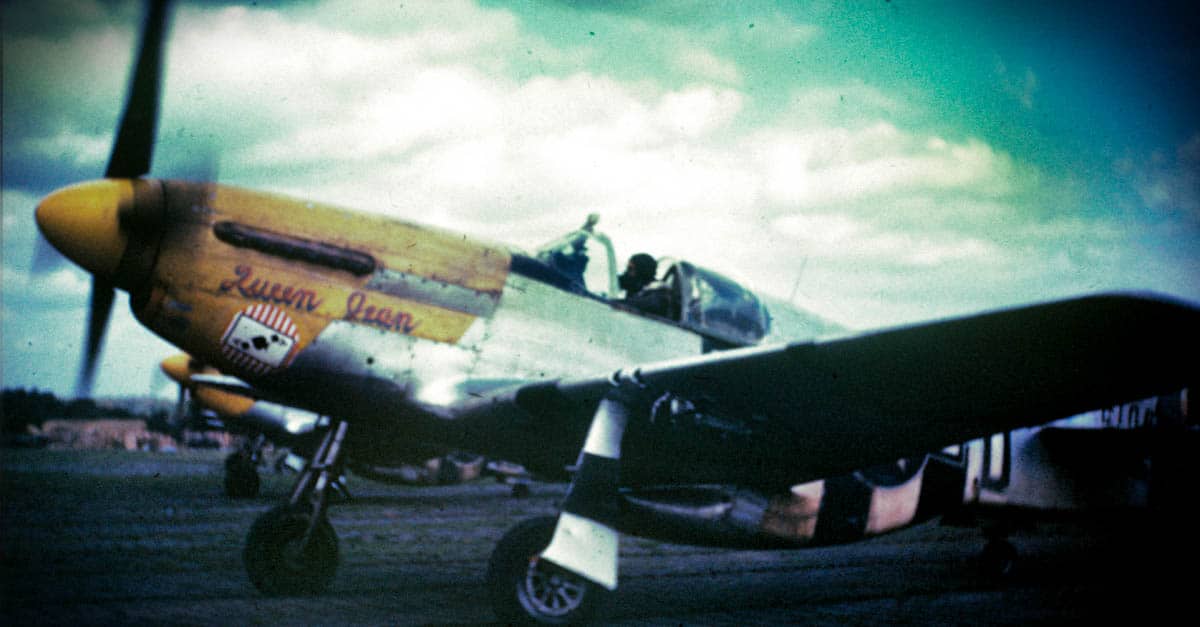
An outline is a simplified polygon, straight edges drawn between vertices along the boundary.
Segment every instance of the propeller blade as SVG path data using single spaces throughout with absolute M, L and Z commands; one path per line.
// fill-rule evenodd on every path
M 105 178 L 137 178 L 149 172 L 155 140 L 161 77 L 161 62 L 168 2 L 164 0 L 150 1 L 135 69 L 130 83 L 128 96 L 117 135 L 105 174 Z
M 163 47 L 167 22 L 168 0 L 150 0 L 148 7 L 135 66 L 130 82 L 127 97 L 104 178 L 138 178 L 148 173 L 154 149 L 159 106 Z M 93 279 L 89 310 L 88 328 L 82 366 L 76 388 L 76 395 L 80 397 L 90 396 L 96 367 L 115 296 L 115 285 L 108 281 Z
M 89 310 L 89 319 L 85 349 L 82 366 L 76 388 L 76 397 L 90 397 L 96 365 L 115 297 L 115 287 L 111 284 L 93 280 Z

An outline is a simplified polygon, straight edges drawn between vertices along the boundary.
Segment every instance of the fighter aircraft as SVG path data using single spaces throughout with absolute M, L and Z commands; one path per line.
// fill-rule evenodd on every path
M 1200 310 L 1189 304 L 1143 295 L 1094 295 L 891 329 L 826 338 L 804 337 L 804 329 L 784 329 L 762 298 L 720 274 L 686 261 L 660 262 L 653 286 L 665 307 L 648 314 L 619 285 L 614 248 L 593 221 L 536 251 L 527 252 L 416 224 L 215 183 L 148 179 L 155 135 L 165 7 L 152 3 L 126 105 L 104 178 L 67 187 L 45 197 L 35 212 L 40 231 L 55 247 L 94 276 L 84 377 L 94 366 L 114 287 L 129 291 L 133 314 L 148 329 L 224 374 L 214 388 L 331 417 L 287 501 L 255 520 L 242 553 L 251 582 L 265 594 L 316 593 L 328 587 L 338 563 L 337 537 L 327 518 L 330 487 L 352 455 L 357 460 L 427 459 L 457 448 L 515 461 L 543 477 L 572 481 L 559 515 L 518 523 L 497 545 L 486 573 L 495 611 L 503 620 L 559 623 L 585 620 L 617 585 L 619 532 L 687 543 L 790 548 L 852 541 L 896 529 L 935 513 L 943 503 L 916 498 L 949 455 L 926 453 L 985 436 L 1185 388 L 1196 380 L 1194 362 L 1177 365 L 1156 357 L 1163 345 L 1190 357 L 1200 348 Z M 924 481 L 908 480 L 915 467 Z

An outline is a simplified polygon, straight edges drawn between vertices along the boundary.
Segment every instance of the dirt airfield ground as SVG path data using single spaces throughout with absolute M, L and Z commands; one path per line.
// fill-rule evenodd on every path
M 331 520 L 340 537 L 341 564 L 331 590 L 321 597 L 279 599 L 261 596 L 248 582 L 240 560 L 243 539 L 254 518 L 284 497 L 294 476 L 265 473 L 262 497 L 234 502 L 221 495 L 221 455 L 214 451 L 170 454 L 2 449 L 0 457 L 0 625 L 63 624 L 271 624 L 474 625 L 494 622 L 481 579 L 493 545 L 506 529 L 525 517 L 552 512 L 565 487 L 535 484 L 530 498 L 513 499 L 507 487 L 486 480 L 462 486 L 405 488 L 351 479 L 352 501 L 332 509 Z M 736 551 L 674 546 L 627 537 L 622 541 L 621 588 L 601 616 L 601 623 L 621 625 L 865 624 L 1062 624 L 1128 615 L 1152 620 L 1173 605 L 1188 606 L 1188 598 L 1179 596 L 1151 533 L 1137 520 L 1107 518 L 1042 525 L 1012 537 L 1023 558 L 1010 580 L 1000 587 L 977 577 L 972 563 L 982 544 L 980 531 L 930 525 L 852 546 L 802 551 Z M 1184 565 L 1179 591 L 1191 591 L 1192 567 Z

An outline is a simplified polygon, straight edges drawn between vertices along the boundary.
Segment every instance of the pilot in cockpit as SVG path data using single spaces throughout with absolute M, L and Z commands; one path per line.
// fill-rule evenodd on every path
M 662 317 L 668 317 L 670 312 L 670 290 L 668 286 L 655 280 L 657 272 L 657 262 L 650 254 L 638 253 L 630 257 L 625 271 L 618 278 L 619 287 L 626 293 L 622 302 L 642 312 Z
M 627 298 L 633 296 L 655 280 L 657 269 L 657 262 L 651 255 L 644 253 L 637 253 L 629 258 L 625 271 L 618 278 L 618 286 L 625 291 Z

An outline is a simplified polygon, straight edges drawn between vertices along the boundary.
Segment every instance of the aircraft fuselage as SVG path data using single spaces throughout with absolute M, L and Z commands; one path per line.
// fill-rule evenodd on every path
M 126 255 L 153 248 L 153 264 L 139 276 L 126 276 L 134 314 L 146 327 L 205 363 L 312 411 L 355 419 L 354 439 L 385 456 L 394 456 L 394 436 L 384 446 L 372 433 L 402 428 L 423 444 L 411 453 L 418 459 L 441 437 L 439 408 L 490 390 L 541 379 L 591 375 L 633 364 L 701 353 L 702 337 L 679 326 L 641 316 L 600 300 L 572 294 L 512 271 L 508 249 L 428 227 L 223 185 L 151 180 L 131 181 L 136 212 L 156 214 L 162 227 L 159 242 L 132 242 Z M 579 442 L 566 442 L 553 463 L 560 468 L 571 462 Z M 471 441 L 476 451 L 487 443 Z

